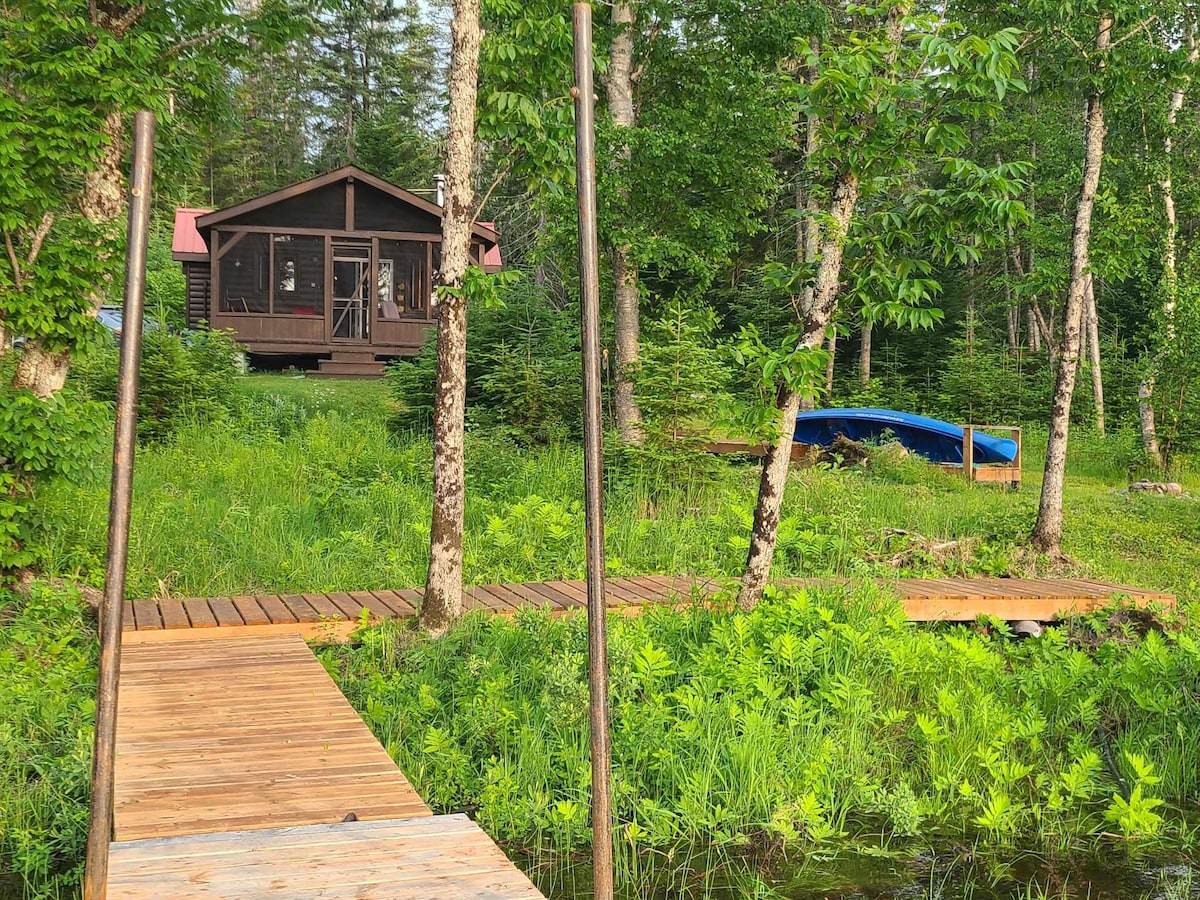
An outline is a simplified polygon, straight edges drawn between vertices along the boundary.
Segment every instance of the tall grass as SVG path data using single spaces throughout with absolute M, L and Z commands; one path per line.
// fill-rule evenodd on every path
M 422 582 L 427 562 L 431 453 L 427 435 L 389 431 L 385 396 L 376 385 L 340 384 L 334 389 L 302 379 L 263 376 L 244 385 L 247 406 L 239 419 L 184 428 L 165 444 L 140 448 L 137 461 L 130 568 L 131 590 L 137 594 L 227 595 L 259 591 L 312 591 L 410 587 Z M 1019 493 L 964 482 L 915 460 L 878 456 L 871 471 L 816 468 L 796 471 L 789 482 L 775 574 L 921 575 L 1013 572 L 1036 510 L 1039 439 L 1027 439 L 1027 484 Z M 582 454 L 576 445 L 524 448 L 482 433 L 468 436 L 465 575 L 470 582 L 580 577 L 583 572 Z M 1195 500 L 1122 495 L 1125 436 L 1101 438 L 1076 434 L 1067 491 L 1067 550 L 1084 574 L 1196 596 L 1196 572 L 1200 570 L 1200 534 Z M 756 466 L 726 463 L 707 470 L 703 481 L 670 490 L 618 462 L 608 468 L 607 541 L 611 574 L 682 573 L 737 576 L 744 561 L 757 482 Z M 107 508 L 107 484 L 99 477 L 91 485 L 55 485 L 40 497 L 38 542 L 49 569 L 99 582 Z M 921 544 L 962 540 L 963 551 L 938 560 L 920 552 Z
M 82 871 L 82 851 L 86 834 L 97 653 L 95 635 L 77 595 L 36 584 L 24 600 L 0 589 L 0 895 L 4 894 L 5 872 L 12 873 L 38 897 L 73 897 Z

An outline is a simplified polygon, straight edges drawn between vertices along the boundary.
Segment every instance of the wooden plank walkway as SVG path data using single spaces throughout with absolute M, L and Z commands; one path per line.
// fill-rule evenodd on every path
M 434 816 L 348 702 L 298 634 L 278 634 L 207 640 L 194 629 L 193 640 L 170 644 L 132 643 L 123 649 L 118 707 L 113 841 L 109 869 L 108 899 L 222 897 L 322 897 L 389 898 L 466 897 L 538 898 L 542 896 L 478 827 L 465 816 Z
M 345 640 L 361 619 L 408 618 L 415 616 L 423 591 L 418 589 L 150 600 L 135 600 L 127 606 L 125 618 L 126 642 L 152 642 L 195 638 L 201 629 L 212 629 L 213 635 L 245 636 L 291 632 L 310 639 Z M 1049 621 L 1104 606 L 1120 595 L 1140 606 L 1155 604 L 1173 606 L 1176 598 L 1166 593 L 1082 579 L 973 578 L 901 579 L 884 583 L 895 593 L 912 621 L 972 621 L 982 614 L 1009 620 Z M 510 583 L 467 587 L 463 601 L 467 611 L 482 609 L 508 615 L 526 607 L 547 607 L 556 612 L 579 611 L 586 607 L 586 584 L 581 580 Z M 648 576 L 607 579 L 608 608 L 630 613 L 647 604 L 681 604 L 706 599 L 718 590 L 735 586 L 734 580 L 683 576 Z M 836 579 L 783 579 L 780 584 L 829 583 Z

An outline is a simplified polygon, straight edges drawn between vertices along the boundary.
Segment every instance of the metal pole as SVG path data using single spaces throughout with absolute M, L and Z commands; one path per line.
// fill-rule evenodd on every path
M 84 900 L 101 900 L 105 898 L 113 813 L 115 740 L 123 610 L 125 594 L 136 423 L 136 407 L 144 306 L 145 269 L 155 121 L 152 113 L 141 111 L 135 114 L 134 141 L 128 217 L 124 309 L 120 352 L 109 519 L 109 537 L 104 595 L 100 611 L 100 655 L 96 703 L 91 799 L 84 885 Z
M 593 877 L 595 900 L 610 900 L 613 896 L 612 816 L 610 794 L 611 756 L 609 730 L 608 676 L 606 622 L 600 350 L 599 329 L 599 282 L 597 235 L 592 36 L 592 15 L 590 3 L 578 2 L 573 5 L 575 87 L 570 91 L 575 101 L 575 115 L 580 292 L 583 372 L 588 643 L 589 709 L 592 773 Z

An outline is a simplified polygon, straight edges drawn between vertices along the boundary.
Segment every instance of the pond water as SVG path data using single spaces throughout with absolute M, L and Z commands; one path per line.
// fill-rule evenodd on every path
M 986 868 L 971 861 L 964 853 L 939 855 L 927 852 L 896 858 L 849 856 L 777 867 L 769 875 L 756 871 L 747 863 L 731 863 L 668 885 L 642 885 L 619 894 L 622 900 L 730 900 L 737 898 L 768 900 L 1040 900 L 1187 900 L 1200 897 L 1200 873 L 1192 860 L 1134 860 L 1118 855 L 1105 860 L 1091 859 L 1052 863 L 1036 857 L 1024 857 Z M 551 900 L 585 900 L 591 896 L 591 871 L 586 864 L 527 859 L 518 862 Z

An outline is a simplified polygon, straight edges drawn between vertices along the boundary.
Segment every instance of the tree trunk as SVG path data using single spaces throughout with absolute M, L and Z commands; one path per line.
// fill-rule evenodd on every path
M 614 409 L 617 428 L 623 442 L 639 445 L 643 438 L 641 413 L 634 394 L 634 373 L 638 362 L 640 334 L 640 309 L 637 264 L 632 257 L 629 243 L 619 242 L 613 249 L 615 370 L 614 377 Z M 610 48 L 610 61 L 605 81 L 608 104 L 613 124 L 616 128 L 633 128 L 636 124 L 636 113 L 633 101 L 634 76 L 633 63 L 634 24 L 637 12 L 631 2 L 616 2 L 612 8 L 612 21 L 616 29 Z M 618 149 L 616 157 L 627 165 L 632 153 L 627 142 Z M 628 215 L 631 199 L 627 189 L 622 189 L 620 195 L 624 209 Z
M 1003 278 L 1008 346 L 1008 352 L 1009 356 L 1015 356 L 1020 352 L 1019 325 L 1019 312 L 1018 305 L 1014 300 L 1011 279 L 1012 275 L 1010 266 L 1009 257 L 1013 248 L 1013 229 L 1009 224 L 1006 229 L 1007 241 L 1002 255 Z M 995 158 L 998 165 L 1001 161 L 999 152 Z
M 1096 429 L 1102 436 L 1105 432 L 1105 417 L 1103 384 L 1098 327 L 1098 318 L 1094 288 L 1094 275 L 1089 275 L 1086 292 L 1086 309 L 1087 337 L 1093 394 Z
M 808 190 L 809 182 L 813 176 L 810 160 L 817 150 L 819 118 L 810 112 L 806 117 L 806 129 L 803 164 L 797 175 L 796 192 L 796 240 L 797 258 L 807 264 L 815 263 L 819 249 L 818 202 L 814 192 Z M 827 338 L 830 357 L 826 365 L 826 396 L 830 395 L 832 388 L 833 355 L 837 335 L 832 333 Z M 813 284 L 805 283 L 800 301 L 802 312 L 812 309 L 814 293 Z M 818 67 L 815 61 L 805 69 L 805 80 L 809 85 L 814 82 L 818 73 Z M 801 409 L 810 410 L 815 409 L 815 397 L 806 394 L 801 397 Z M 813 35 L 810 39 L 810 49 L 816 60 L 820 50 L 819 39 Z
M 1027 324 L 1026 328 L 1029 342 L 1029 350 L 1034 353 L 1041 353 L 1041 334 L 1036 315 L 1032 307 L 1027 308 Z
M 448 89 L 449 106 L 445 158 L 445 196 L 439 284 L 448 290 L 438 292 L 437 375 L 433 411 L 433 505 L 430 540 L 430 556 L 425 595 L 420 608 L 420 626 L 434 636 L 444 633 L 462 613 L 463 526 L 465 499 L 464 470 L 464 421 L 466 382 L 466 298 L 461 289 L 469 263 L 473 204 L 472 173 L 479 52 L 482 35 L 480 25 L 480 0 L 455 0 L 451 34 L 451 60 Z
M 977 300 L 976 295 L 976 266 L 973 258 L 967 262 L 966 275 L 966 282 L 965 337 L 968 353 L 973 353 L 976 337 Z
M 768 578 L 775 549 L 796 419 L 803 393 L 781 386 L 777 398 L 779 432 L 775 441 L 769 445 L 763 461 L 750 545 L 738 600 L 745 609 L 759 601 Z M 829 211 L 829 223 L 819 243 L 820 261 L 813 287 L 813 304 L 805 312 L 800 346 L 811 349 L 821 345 L 836 307 L 845 238 L 859 193 L 859 182 L 855 175 L 843 172 L 834 182 Z
M 1050 428 L 1038 514 L 1030 542 L 1041 552 L 1060 556 L 1063 530 L 1063 494 L 1070 414 L 1080 354 L 1082 323 L 1089 277 L 1091 220 L 1102 167 L 1105 132 L 1103 104 L 1099 88 L 1094 88 L 1087 100 L 1082 178 L 1072 235 L 1071 270 L 1067 300 L 1063 314 L 1063 327 L 1050 420 Z M 1110 41 L 1113 20 L 1110 12 L 1101 12 L 1097 30 L 1096 45 L 1097 67 L 1103 68 Z
M 95 168 L 85 173 L 79 211 L 92 223 L 98 225 L 112 225 L 120 220 L 125 210 L 124 178 L 121 169 L 124 150 L 122 129 L 123 119 L 119 110 L 107 113 L 101 129 L 101 152 Z M 68 351 L 47 349 L 39 341 L 31 341 L 22 348 L 13 377 L 13 387 L 29 389 L 39 398 L 46 399 L 63 388 L 69 370 L 70 356 Z M 106 285 L 97 285 L 91 299 L 91 314 L 96 315 L 104 301 Z
M 869 388 L 871 379 L 872 346 L 873 324 L 868 321 L 863 323 L 861 330 L 860 346 L 858 363 L 860 384 L 863 389 Z
M 1178 289 L 1177 262 L 1177 240 L 1178 226 L 1172 178 L 1173 132 L 1185 100 L 1188 81 L 1173 89 L 1168 108 L 1167 131 L 1164 141 L 1165 172 L 1160 182 L 1164 208 L 1163 293 L 1162 309 L 1167 343 L 1173 342 L 1175 327 L 1175 311 Z M 1157 435 L 1153 398 L 1158 361 L 1156 356 L 1149 372 L 1139 385 L 1138 404 L 1143 444 L 1147 456 L 1155 467 L 1161 469 L 1165 463 Z M 1200 56 L 1193 23 L 1187 23 L 1188 63 L 1194 65 Z
M 1138 405 L 1139 419 L 1144 448 L 1148 457 L 1154 466 L 1160 469 L 1164 466 L 1164 460 L 1158 440 L 1155 417 L 1155 412 L 1152 400 L 1155 384 L 1154 377 L 1152 373 L 1141 381 L 1138 390 Z
M 826 339 L 826 350 L 828 355 L 826 364 L 824 394 L 826 403 L 831 402 L 835 371 L 835 363 L 837 343 L 837 334 L 836 327 L 830 322 Z

